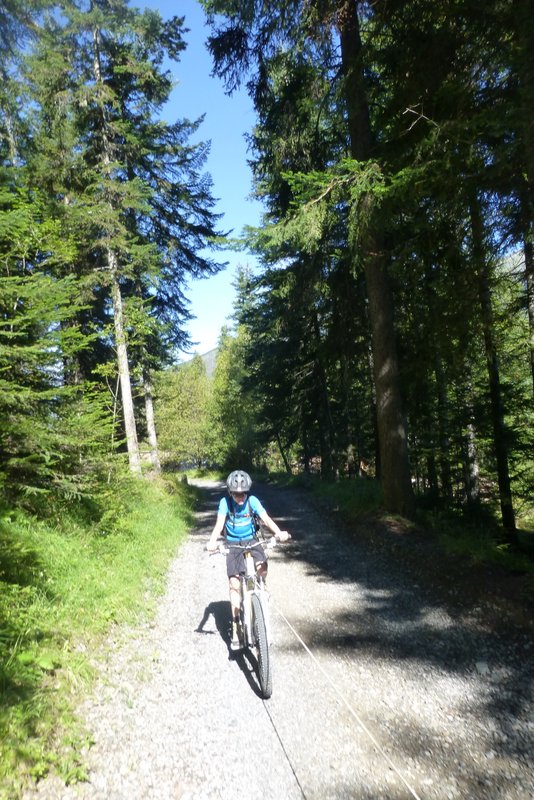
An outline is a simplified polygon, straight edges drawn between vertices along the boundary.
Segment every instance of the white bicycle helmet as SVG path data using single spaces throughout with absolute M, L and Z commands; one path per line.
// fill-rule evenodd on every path
M 242 470 L 234 470 L 229 475 L 226 482 L 227 488 L 229 493 L 242 493 L 240 492 L 248 493 L 252 485 L 252 481 L 248 473 Z

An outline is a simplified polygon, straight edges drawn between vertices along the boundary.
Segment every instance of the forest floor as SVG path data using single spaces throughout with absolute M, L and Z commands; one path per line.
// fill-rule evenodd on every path
M 421 528 L 417 530 L 400 520 L 384 520 L 373 515 L 361 519 L 356 527 L 356 535 L 361 539 L 365 539 L 370 549 L 386 553 L 413 576 L 420 584 L 425 586 L 449 605 L 454 605 L 459 609 L 477 607 L 480 618 L 495 631 L 503 630 L 510 625 L 534 632 L 534 576 L 521 570 L 513 571 L 483 562 L 472 556 L 447 553 L 440 544 L 436 534 L 429 534 Z M 339 527 L 349 539 L 355 533 L 349 524 L 340 523 Z
M 434 540 L 392 521 L 385 523 L 370 517 L 350 526 L 304 491 L 261 485 L 254 489 L 273 517 L 293 534 L 291 542 L 274 550 L 269 567 L 273 637 L 274 693 L 269 701 L 260 698 L 251 657 L 229 653 L 229 610 L 224 560 L 205 553 L 222 485 L 203 482 L 196 526 L 174 560 L 156 618 L 151 623 L 114 631 L 101 652 L 93 654 L 100 682 L 77 710 L 94 743 L 84 753 L 89 781 L 68 787 L 52 775 L 25 791 L 24 800 L 230 800 L 240 796 L 284 800 L 523 800 L 534 796 L 531 756 L 534 749 L 534 645 L 521 579 L 445 557 Z
M 436 596 L 445 597 L 448 603 L 455 602 L 466 607 L 479 604 L 490 625 L 499 626 L 501 619 L 512 620 L 518 626 L 534 630 L 534 576 L 521 570 L 513 571 L 483 562 L 474 556 L 446 553 L 436 533 L 429 533 L 420 527 L 416 529 L 402 520 L 386 519 L 370 514 L 360 518 L 356 526 L 340 520 L 337 526 L 342 535 L 348 538 L 355 536 L 366 541 L 369 548 L 388 554 L 434 592 Z M 328 511 L 328 506 L 321 501 L 324 510 Z

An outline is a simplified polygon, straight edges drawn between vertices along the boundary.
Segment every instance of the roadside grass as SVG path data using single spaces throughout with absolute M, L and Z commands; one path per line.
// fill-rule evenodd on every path
M 465 525 L 458 520 L 449 521 L 440 523 L 438 537 L 441 545 L 447 554 L 456 556 L 467 561 L 472 564 L 485 564 L 497 567 L 512 573 L 521 573 L 534 576 L 534 534 L 518 530 L 519 548 L 513 547 L 507 543 L 503 542 L 498 530 L 491 526 L 472 524 Z
M 379 513 L 382 509 L 383 500 L 381 488 L 377 481 L 366 479 L 344 479 L 336 481 L 328 481 L 321 479 L 319 475 L 301 473 L 294 475 L 289 475 L 285 472 L 276 473 L 272 472 L 261 480 L 268 480 L 280 486 L 290 486 L 303 488 L 311 491 L 313 495 L 330 507 L 339 510 L 346 519 L 356 519 L 364 514 L 373 513 Z
M 133 622 L 153 615 L 158 595 L 163 591 L 168 565 L 191 524 L 195 490 L 179 480 L 137 481 L 127 478 L 100 500 L 100 506 L 108 509 L 89 520 L 75 507 L 58 509 L 44 521 L 19 510 L 3 508 L 0 514 L 0 797 L 17 798 L 28 779 L 37 779 L 53 769 L 68 783 L 85 779 L 81 749 L 89 742 L 73 712 L 79 692 L 88 690 L 95 675 L 91 653 L 113 625 Z
M 190 478 L 193 479 L 197 478 L 212 481 L 226 481 L 226 479 L 228 472 L 215 469 L 201 468 L 189 468 L 177 473 L 173 473 L 186 479 Z
M 342 511 L 345 517 L 356 518 L 362 515 L 377 512 L 382 508 L 383 499 L 381 489 L 377 481 L 365 478 L 359 479 L 343 480 L 335 482 L 313 482 L 312 487 L 315 495 L 328 500 L 330 504 Z

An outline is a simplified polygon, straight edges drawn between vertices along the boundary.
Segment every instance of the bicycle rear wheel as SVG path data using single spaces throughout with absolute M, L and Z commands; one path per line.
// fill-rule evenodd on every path
M 256 653 L 258 664 L 258 675 L 261 692 L 264 699 L 268 699 L 272 693 L 272 678 L 267 631 L 263 611 L 259 597 L 254 594 L 251 596 L 252 603 L 253 625 Z

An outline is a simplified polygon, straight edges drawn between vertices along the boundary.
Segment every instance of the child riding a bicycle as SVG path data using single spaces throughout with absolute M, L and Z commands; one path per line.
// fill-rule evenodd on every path
M 253 542 L 257 542 L 252 550 L 257 573 L 265 577 L 267 570 L 267 560 L 264 549 L 257 539 L 257 520 L 261 520 L 279 541 L 286 541 L 291 537 L 287 531 L 282 531 L 267 513 L 259 499 L 249 494 L 252 482 L 247 472 L 238 469 L 230 473 L 226 482 L 228 495 L 221 498 L 218 509 L 217 518 L 206 549 L 212 552 L 218 549 L 217 539 L 225 533 L 226 540 L 229 544 L 240 545 L 249 545 Z M 240 647 L 238 627 L 240 608 L 240 574 L 244 573 L 245 567 L 243 552 L 237 547 L 230 547 L 227 556 L 227 573 L 229 580 L 229 591 L 232 619 L 232 628 L 231 649 L 236 651 Z

